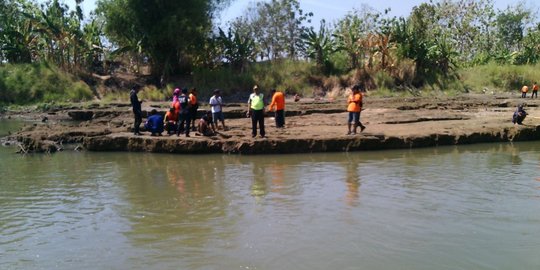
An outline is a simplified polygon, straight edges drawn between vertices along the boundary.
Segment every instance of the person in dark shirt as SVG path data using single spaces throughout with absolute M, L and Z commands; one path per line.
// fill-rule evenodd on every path
M 136 86 L 131 89 L 130 94 L 130 100 L 134 115 L 134 135 L 141 135 L 140 130 L 140 125 L 142 122 L 142 112 L 141 105 L 143 101 L 139 101 L 137 94 L 140 89 Z
M 522 123 L 525 118 L 528 114 L 523 108 L 523 104 L 519 104 L 516 110 L 513 115 L 512 122 L 516 125 L 522 125 Z
M 161 136 L 163 131 L 164 131 L 163 117 L 154 109 L 153 109 L 150 114 L 145 124 L 145 127 L 147 131 L 151 132 L 151 136 Z
M 180 105 L 180 111 L 178 121 L 177 136 L 181 135 L 180 134 L 185 132 L 185 137 L 190 137 L 189 132 L 190 134 L 190 125 L 191 123 L 189 110 L 191 106 L 189 96 L 187 95 L 188 89 L 183 87 L 181 95 L 178 97 L 178 101 Z

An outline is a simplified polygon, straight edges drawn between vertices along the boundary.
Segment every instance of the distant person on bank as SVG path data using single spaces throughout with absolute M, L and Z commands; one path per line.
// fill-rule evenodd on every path
M 212 120 L 212 113 L 209 111 L 205 113 L 205 115 L 199 120 L 198 125 L 198 131 L 201 135 L 206 136 L 213 136 L 217 133 L 216 132 L 214 124 Z
M 528 114 L 524 109 L 523 106 L 524 108 L 523 104 L 519 104 L 516 110 L 513 115 L 512 120 L 512 121 L 514 124 L 515 125 L 522 125 L 523 120 L 525 119 Z
M 250 116 L 252 120 L 252 137 L 255 138 L 257 134 L 257 124 L 259 127 L 259 133 L 262 138 L 266 137 L 265 136 L 264 117 L 264 94 L 260 93 L 259 89 L 256 84 L 253 88 L 253 92 L 250 96 L 248 100 L 248 116 Z
M 363 95 L 360 93 L 361 87 L 358 85 L 353 86 L 351 95 L 348 98 L 348 105 L 347 109 L 348 113 L 348 131 L 347 135 L 353 135 L 357 134 L 357 127 L 360 126 L 361 132 L 366 128 L 360 121 L 360 117 L 362 109 L 363 101 Z M 353 130 L 351 132 L 351 126 L 353 126 Z
M 141 135 L 140 130 L 140 125 L 142 122 L 142 113 L 141 104 L 144 102 L 139 100 L 137 95 L 140 89 L 137 85 L 131 89 L 130 94 L 130 100 L 132 108 L 134 115 L 134 127 L 133 132 L 134 130 L 134 135 Z
M 197 114 L 199 106 L 199 104 L 197 98 L 197 93 L 196 88 L 191 88 L 189 96 L 190 103 L 189 114 L 190 112 L 191 126 L 193 131 L 195 131 L 196 130 L 195 121 L 197 118 Z
M 190 137 L 189 132 L 190 134 L 190 124 L 191 124 L 189 108 L 190 110 L 190 102 L 189 98 L 187 94 L 188 91 L 187 88 L 183 88 L 179 97 L 178 96 L 178 101 L 180 108 L 180 112 L 178 118 L 177 136 L 184 132 L 186 137 Z
M 218 121 L 221 121 L 223 130 L 227 130 L 224 122 L 223 107 L 223 101 L 221 96 L 221 92 L 219 89 L 215 89 L 212 96 L 209 101 L 209 105 L 211 106 L 212 118 L 214 122 L 216 128 L 219 128 Z
M 175 108 L 173 107 L 171 107 L 167 112 L 164 119 L 165 127 L 165 129 L 169 135 L 175 134 L 175 133 L 177 129 L 178 118 L 178 114 L 175 112 Z
M 285 97 L 284 93 L 280 91 L 276 91 L 276 89 L 272 89 L 271 92 L 272 96 L 272 100 L 270 105 L 268 106 L 268 110 L 272 112 L 275 108 L 275 119 L 276 127 L 279 128 L 284 128 L 285 124 L 285 115 L 284 111 L 285 107 Z
M 532 93 L 531 98 L 535 98 L 534 97 L 538 98 L 538 91 L 539 87 L 537 83 L 538 82 L 535 82 L 532 87 Z
M 150 113 L 150 115 L 147 120 L 145 124 L 145 127 L 147 131 L 151 132 L 151 136 L 161 136 L 164 130 L 163 119 L 162 115 L 158 113 L 157 113 L 156 109 L 153 109 Z
M 529 90 L 529 87 L 526 85 L 524 85 L 521 90 L 522 94 L 521 98 L 522 96 L 522 98 L 526 98 L 528 90 Z

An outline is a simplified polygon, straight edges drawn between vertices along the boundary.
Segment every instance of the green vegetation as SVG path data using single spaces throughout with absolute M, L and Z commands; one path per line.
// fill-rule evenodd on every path
M 24 104 L 38 101 L 49 102 L 72 101 L 76 102 L 91 99 L 93 94 L 89 86 L 68 73 L 64 72 L 53 66 L 44 62 L 35 64 L 23 64 L 13 65 L 9 64 L 0 66 L 0 100 L 6 103 Z
M 234 0 L 98 0 L 96 9 L 89 18 L 84 18 L 80 5 L 83 0 L 76 0 L 75 11 L 58 0 L 51 0 L 40 5 L 30 0 L 0 0 L 0 19 L 0 103 L 23 103 L 60 100 L 73 101 L 90 99 L 93 93 L 99 93 L 104 100 L 126 99 L 129 84 L 145 84 L 145 90 L 140 94 L 147 100 L 167 100 L 174 87 L 196 86 L 202 96 L 209 96 L 212 89 L 220 88 L 228 95 L 245 94 L 256 82 L 265 89 L 274 88 L 305 95 L 335 95 L 350 85 L 360 83 L 380 96 L 444 92 L 451 95 L 469 91 L 513 91 L 536 80 L 534 70 L 540 59 L 540 24 L 524 1 L 500 11 L 494 8 L 494 0 L 431 0 L 414 7 L 409 15 L 398 18 L 389 16 L 388 10 L 381 12 L 366 5 L 354 10 L 335 22 L 322 21 L 318 27 L 308 27 L 314 12 L 302 10 L 299 0 L 253 1 L 239 18 L 232 19 L 224 29 L 212 25 L 221 10 Z M 134 73 L 141 79 L 107 86 L 96 80 L 113 76 L 119 72 Z M 142 79 L 143 71 L 148 69 L 149 76 Z M 83 78 L 87 84 L 75 78 Z

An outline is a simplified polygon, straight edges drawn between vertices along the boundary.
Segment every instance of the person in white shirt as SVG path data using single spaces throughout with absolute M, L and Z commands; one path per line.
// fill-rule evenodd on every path
M 210 98 L 209 103 L 211 106 L 212 118 L 217 129 L 218 127 L 219 129 L 218 123 L 218 119 L 222 124 L 223 130 L 227 130 L 224 121 L 223 108 L 223 103 L 220 91 L 219 89 L 215 89 L 213 93 L 215 94 Z

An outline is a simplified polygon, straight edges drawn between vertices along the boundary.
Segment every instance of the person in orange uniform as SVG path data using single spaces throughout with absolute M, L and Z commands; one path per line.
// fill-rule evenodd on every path
M 361 89 L 360 85 L 355 85 L 352 89 L 353 93 L 348 97 L 348 106 L 347 111 L 349 112 L 348 123 L 348 131 L 347 135 L 355 135 L 357 132 L 357 127 L 360 126 L 361 132 L 366 128 L 360 121 L 360 115 L 362 108 L 362 103 L 363 97 L 359 90 Z M 351 133 L 351 126 L 353 126 L 353 130 Z
M 191 105 L 189 111 L 192 123 L 191 125 L 194 132 L 195 130 L 196 132 L 195 120 L 197 117 L 197 113 L 199 105 L 198 102 L 196 94 L 196 88 L 192 88 L 189 95 L 190 105 Z
M 177 128 L 178 115 L 175 111 L 175 109 L 176 108 L 172 107 L 167 112 L 164 119 L 165 129 L 169 135 L 170 135 L 174 134 Z
M 529 88 L 527 85 L 524 85 L 521 90 L 522 94 L 521 98 L 522 96 L 522 98 L 526 98 L 527 93 Z
M 268 110 L 271 111 L 275 109 L 275 119 L 276 127 L 279 128 L 284 128 L 285 122 L 285 116 L 284 112 L 285 106 L 285 98 L 284 93 L 280 91 L 276 91 L 276 89 L 272 89 L 271 92 L 272 96 L 272 100 Z
M 535 82 L 532 87 L 532 93 L 531 98 L 534 98 L 536 96 L 537 99 L 538 97 L 538 91 L 539 87 L 537 83 L 538 82 Z

